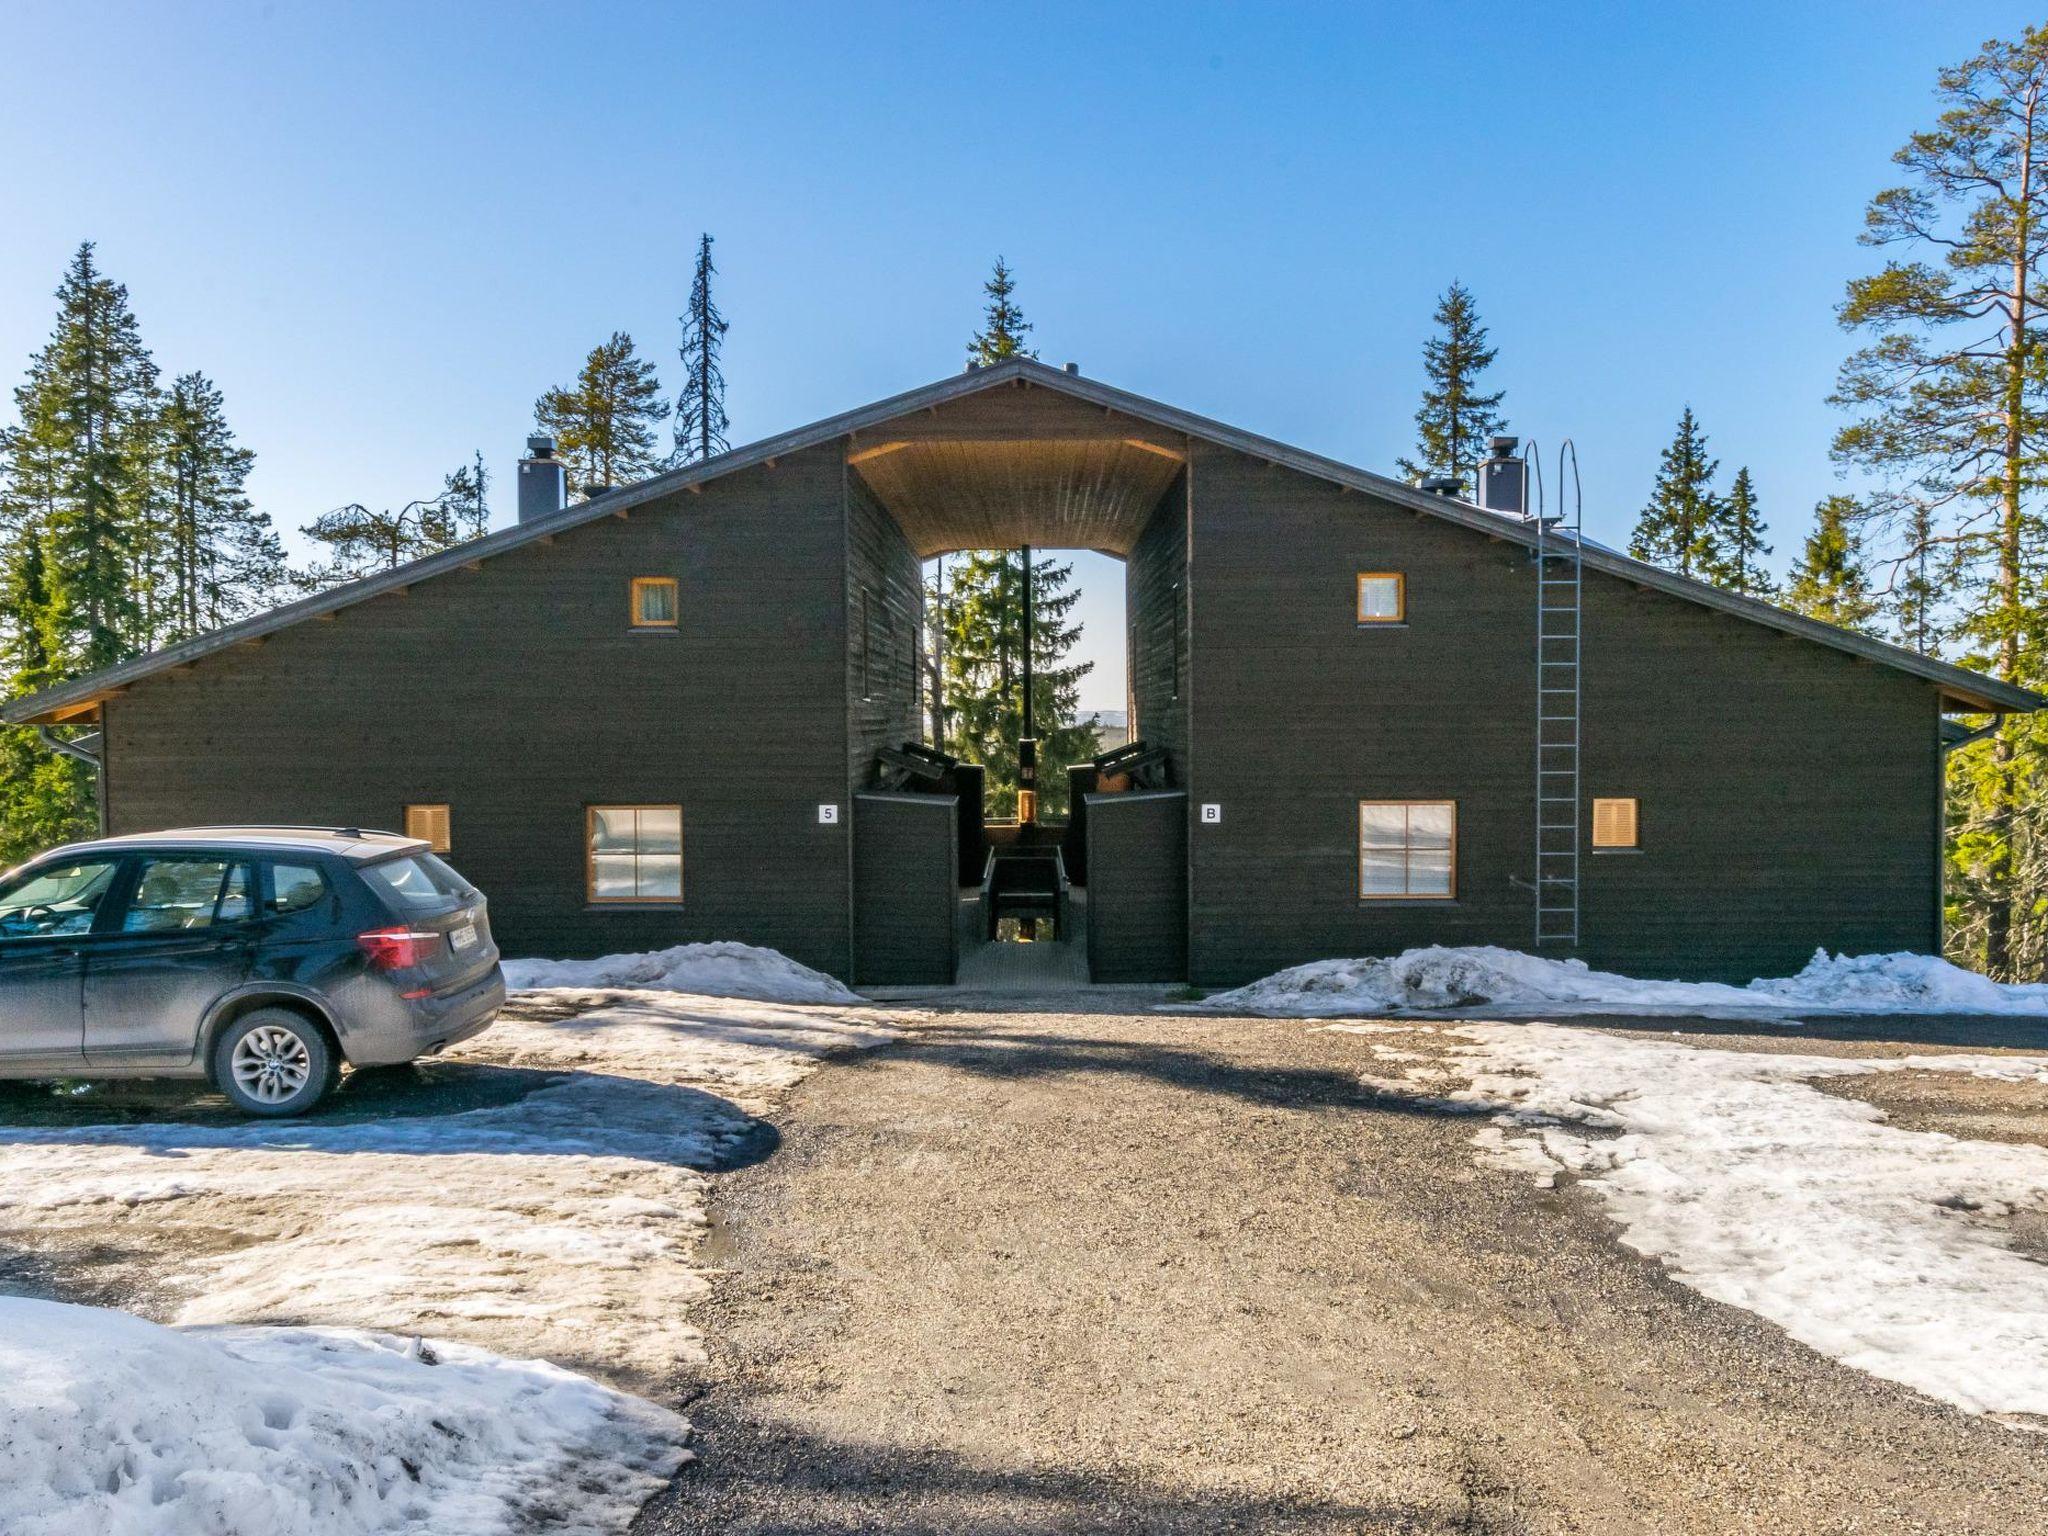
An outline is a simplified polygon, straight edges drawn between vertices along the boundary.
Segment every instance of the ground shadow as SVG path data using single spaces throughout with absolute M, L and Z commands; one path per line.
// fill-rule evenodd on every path
M 1811 1015 L 1764 1018 L 1647 1015 L 1574 1015 L 1568 1018 L 1542 1021 L 1563 1026 L 1716 1037 L 1745 1036 L 1851 1043 L 1923 1046 L 1941 1051 L 2011 1050 L 2048 1052 L 2048 1018 L 1983 1015 Z M 1486 1016 L 1466 1013 L 1462 1022 L 1477 1022 Z M 1491 1021 L 1512 1023 L 1521 1021 L 1494 1016 Z
M 780 1145 L 778 1130 L 723 1098 L 695 1087 L 560 1068 L 529 1068 L 438 1060 L 348 1076 L 332 1098 L 307 1115 L 277 1121 L 243 1117 L 205 1083 L 172 1081 L 0 1083 L 0 1148 L 10 1144 L 108 1145 L 173 1157 L 195 1150 L 247 1148 L 342 1154 L 377 1152 L 425 1156 L 474 1154 L 616 1156 L 709 1172 L 729 1171 L 769 1158 Z
M 828 1533 L 887 1531 L 902 1536 L 960 1536 L 961 1532 L 1049 1533 L 1404 1532 L 1419 1536 L 1509 1536 L 1529 1529 L 1506 1490 L 1473 1488 L 1451 1510 L 1387 1501 L 1361 1503 L 1308 1495 L 1269 1495 L 1164 1487 L 1152 1480 L 1112 1470 L 1085 1472 L 995 1465 L 932 1448 L 901 1449 L 817 1437 L 792 1424 L 750 1414 L 747 1403 L 716 1390 L 688 1406 L 700 1456 L 645 1508 L 632 1527 L 633 1536 L 673 1536 L 712 1531 L 737 1536 L 824 1536 Z
M 924 1025 L 898 1043 L 840 1061 L 841 1070 L 877 1070 L 899 1051 L 912 1051 L 981 1077 L 1018 1080 L 1073 1074 L 1125 1077 L 1226 1097 L 1264 1108 L 1364 1111 L 1438 1117 L 1455 1112 L 1433 1099 L 1389 1096 L 1363 1083 L 1356 1068 L 1253 1065 L 1195 1047 L 1087 1035 L 1023 1032 L 966 1025 Z

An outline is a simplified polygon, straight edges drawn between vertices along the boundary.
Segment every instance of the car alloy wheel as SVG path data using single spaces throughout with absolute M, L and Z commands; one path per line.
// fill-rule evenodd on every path
M 265 1024 L 249 1031 L 234 1045 L 229 1066 L 237 1086 L 252 1099 L 265 1105 L 281 1105 L 291 1101 L 304 1091 L 314 1072 L 312 1055 L 300 1034 L 282 1025 Z

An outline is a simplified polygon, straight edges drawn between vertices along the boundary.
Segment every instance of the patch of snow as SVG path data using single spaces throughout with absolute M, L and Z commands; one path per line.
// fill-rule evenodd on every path
M 507 1356 L 551 1359 L 641 1387 L 665 1381 L 678 1362 L 702 1358 L 702 1339 L 686 1314 L 709 1287 L 693 1261 L 705 1224 L 706 1171 L 751 1151 L 767 1133 L 754 1114 L 830 1054 L 881 1044 L 896 1032 L 873 1017 L 669 993 L 607 994 L 600 1000 L 568 994 L 528 994 L 522 1005 L 591 1009 L 551 1022 L 507 1018 L 441 1060 L 480 1069 L 468 1074 L 434 1063 L 415 1110 L 402 1092 L 380 1100 L 378 1114 L 351 1122 L 326 1113 L 287 1122 L 89 1124 L 86 1104 L 75 1124 L 0 1127 L 0 1244 L 121 1253 L 159 1320 L 177 1324 L 316 1323 L 465 1340 Z M 481 1102 L 467 1110 L 447 1105 L 458 1081 Z
M 197 1536 L 201 1533 L 316 1532 L 329 1536 L 431 1531 L 437 1536 L 499 1536 L 542 1528 L 569 1536 L 619 1531 L 688 1454 L 679 1447 L 687 1428 L 675 1414 L 542 1362 L 506 1360 L 453 1343 L 431 1347 L 360 1331 L 305 1328 L 170 1329 L 115 1311 L 0 1296 L 0 1529 L 21 1536 Z
M 1751 1017 L 1795 1013 L 1955 1013 L 2048 1016 L 2048 984 L 2000 984 L 1931 956 L 1908 954 L 1830 957 L 1822 950 L 1795 977 L 1753 980 L 1746 985 L 1642 980 L 1590 969 L 1583 961 L 1550 959 L 1490 946 L 1454 947 L 1431 946 L 1392 957 L 1330 960 L 1298 966 L 1187 1007 L 1204 1012 L 1237 1012 L 1308 1017 L 1481 1009 L 1510 1014 L 1674 1014 Z
M 2018 1213 L 2048 1214 L 2048 1148 L 1972 1141 L 1891 1126 L 1873 1106 L 1819 1091 L 1814 1080 L 1902 1070 L 1950 1071 L 2029 1081 L 2048 1071 L 2048 1058 L 1947 1055 L 1882 1059 L 1744 1052 L 1541 1024 L 1475 1025 L 1443 1029 L 1469 1085 L 1446 1094 L 1433 1074 L 1411 1074 L 1407 1093 L 1496 1118 L 1475 1140 L 1482 1161 L 1551 1183 L 1568 1174 L 1600 1197 L 1630 1247 L 1664 1262 L 1674 1277 L 1712 1299 L 1754 1311 L 1823 1354 L 1971 1411 L 2048 1415 L 2048 1271 L 2013 1245 L 2010 1219 Z M 1402 1083 L 1372 1078 L 1376 1092 L 1399 1091 Z
M 588 961 L 529 959 L 502 962 L 507 985 L 514 989 L 554 988 L 655 990 L 798 1004 L 845 1004 L 861 1000 L 834 977 L 797 963 L 775 950 L 728 941 L 679 945 L 657 951 L 614 955 Z

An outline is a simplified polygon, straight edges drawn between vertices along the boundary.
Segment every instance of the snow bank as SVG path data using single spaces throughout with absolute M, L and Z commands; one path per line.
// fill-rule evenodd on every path
M 2048 1215 L 2048 1150 L 1897 1129 L 1870 1105 L 1819 1091 L 1812 1081 L 1909 1068 L 2048 1082 L 2048 1058 L 1947 1056 L 1878 1059 L 1738 1052 L 1538 1024 L 1475 1025 L 1433 1031 L 1456 1042 L 1445 1060 L 1370 1084 L 1496 1118 L 1476 1139 L 1483 1162 L 1535 1174 L 1543 1185 L 1569 1173 L 1602 1199 L 1630 1247 L 1665 1262 L 1674 1277 L 1712 1299 L 1757 1312 L 1809 1346 L 1847 1364 L 1972 1411 L 2048 1415 L 2048 1274 L 2013 1243 L 2013 1217 Z
M 694 1259 L 706 1222 L 706 1172 L 768 1144 L 755 1113 L 829 1054 L 881 1044 L 895 1032 L 872 1016 L 655 992 L 593 998 L 540 994 L 537 1003 L 586 1010 L 553 1020 L 509 1018 L 424 1069 L 425 1083 L 379 1101 L 375 1115 L 349 1119 L 345 1090 L 332 1111 L 294 1122 L 90 1124 L 90 1096 L 74 1105 L 76 1124 L 0 1127 L 0 1237 L 59 1257 L 70 1250 L 99 1255 L 101 1280 L 151 1296 L 152 1314 L 174 1324 L 315 1323 L 466 1340 L 507 1356 L 585 1364 L 621 1384 L 656 1389 L 703 1349 L 688 1312 L 709 1288 Z
M 1427 947 L 1389 958 L 1330 960 L 1299 966 L 1202 1001 L 1199 1009 L 1315 1017 L 1425 1010 L 1487 1009 L 1507 1013 L 1693 1014 L 1755 1016 L 1761 1013 L 1952 1013 L 2048 1015 L 2048 984 L 1999 984 L 1933 957 L 1905 953 L 1832 958 L 1821 950 L 1796 977 L 1754 980 L 1745 986 L 1636 979 L 1593 970 L 1578 960 L 1553 960 L 1495 947 Z
M 511 988 L 647 989 L 798 1004 L 840 1004 L 859 1001 L 857 995 L 831 976 L 799 964 L 777 951 L 733 941 L 680 945 L 658 951 L 615 955 L 587 961 L 514 960 L 503 963 L 507 983 Z
M 544 1363 L 511 1361 L 453 1344 L 420 1351 L 393 1337 L 314 1328 L 177 1331 L 104 1309 L 0 1297 L 0 1530 L 23 1536 L 198 1536 L 202 1533 L 317 1532 L 329 1536 L 431 1531 L 437 1536 L 487 1536 L 543 1528 L 564 1534 L 618 1532 L 683 1460 L 684 1424 L 676 1415 Z

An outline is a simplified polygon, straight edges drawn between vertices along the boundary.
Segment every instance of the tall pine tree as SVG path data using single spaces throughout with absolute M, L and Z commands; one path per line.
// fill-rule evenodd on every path
M 1020 552 L 984 551 L 968 554 L 958 565 L 941 614 L 947 724 L 946 751 L 984 765 L 987 802 L 991 815 L 1013 816 L 1018 804 L 1023 641 L 1024 571 Z M 1033 559 L 1032 572 L 1033 713 L 1038 742 L 1039 814 L 1053 820 L 1068 814 L 1068 767 L 1096 754 L 1094 728 L 1076 721 L 1080 684 L 1093 664 L 1070 659 L 1083 627 L 1069 619 L 1080 590 L 1071 588 L 1072 566 Z
M 1856 418 L 1835 437 L 1836 456 L 1881 478 L 1866 504 L 1869 519 L 1906 540 L 1896 553 L 1910 562 L 1933 549 L 1955 560 L 1955 614 L 1971 660 L 2007 682 L 2039 685 L 2044 614 L 2036 572 L 2043 557 L 2039 508 L 2031 504 L 2048 446 L 2048 383 L 2040 321 L 2048 230 L 2048 144 L 2042 112 L 2048 77 L 2048 29 L 2029 27 L 2017 41 L 1996 41 L 1938 75 L 1939 118 L 1894 154 L 1904 179 L 1871 199 L 1861 240 L 1890 254 L 1880 271 L 1851 281 L 1838 319 L 1870 339 L 1843 364 L 1833 400 Z M 1990 742 L 1951 755 L 1956 802 L 1965 808 L 1950 864 L 1952 953 L 2002 979 L 2039 976 L 2048 945 L 2048 849 L 2033 846 L 2035 819 L 2022 814 L 2038 780 L 2045 743 L 2030 716 L 2006 716 Z
M 1844 628 L 1874 634 L 1881 605 L 1872 590 L 1856 525 L 1859 509 L 1853 497 L 1837 494 L 1823 499 L 1816 508 L 1815 525 L 1791 574 L 1785 594 L 1786 605 L 1798 613 Z
M 91 242 L 81 245 L 57 292 L 59 320 L 40 359 L 42 378 L 55 395 L 55 409 L 43 417 L 55 434 L 51 447 L 62 472 L 45 531 L 54 661 L 68 672 L 85 672 L 126 659 L 142 648 L 142 607 L 132 578 L 151 488 L 147 450 L 154 438 L 157 369 L 143 346 L 125 288 L 98 271 Z
M 1768 599 L 1776 595 L 1775 583 L 1760 561 L 1772 551 L 1763 541 L 1764 525 L 1760 515 L 1754 485 L 1748 467 L 1740 468 L 1726 496 L 1716 498 L 1710 529 L 1708 558 L 1698 574 L 1715 585 L 1745 596 Z
M 1397 461 L 1404 475 L 1417 480 L 1430 475 L 1456 477 L 1462 491 L 1469 491 L 1477 465 L 1485 459 L 1487 438 L 1506 429 L 1499 409 L 1505 391 L 1483 392 L 1479 387 L 1480 375 L 1494 362 L 1498 350 L 1488 346 L 1488 331 L 1480 321 L 1470 292 L 1455 280 L 1439 301 L 1433 317 L 1439 333 L 1424 343 L 1424 365 L 1428 382 L 1415 418 L 1418 431 L 1417 458 Z
M 1663 451 L 1649 502 L 1640 513 L 1629 547 L 1629 554 L 1683 575 L 1705 578 L 1724 559 L 1717 534 L 1721 506 L 1711 487 L 1719 463 L 1708 455 L 1706 439 L 1689 405 L 1682 412 L 1672 443 Z
M 226 419 L 221 391 L 203 374 L 195 371 L 178 377 L 165 402 L 162 421 L 162 445 L 169 483 L 168 497 L 172 616 L 163 639 L 177 639 L 219 627 L 270 605 L 285 580 L 282 546 L 267 514 L 255 510 L 244 488 L 256 456 L 237 444 Z
M 723 338 L 729 326 L 711 297 L 711 279 L 716 271 L 711 258 L 712 236 L 701 234 L 688 311 L 683 315 L 680 354 L 684 376 L 674 415 L 674 463 L 701 462 L 729 449 L 725 434 L 729 424 L 724 405 L 724 382 L 720 361 Z
M 982 327 L 970 339 L 966 350 L 970 361 L 985 367 L 1013 357 L 1036 358 L 1037 352 L 1024 346 L 1024 337 L 1032 328 L 1014 301 L 1015 280 L 1003 257 L 998 255 L 991 276 L 983 285 L 987 300 Z
M 545 391 L 535 403 L 537 425 L 555 437 L 559 453 L 566 465 L 572 493 L 579 498 L 646 477 L 662 467 L 656 448 L 657 425 L 667 413 L 653 362 L 638 357 L 629 334 L 617 331 L 590 352 L 574 384 Z

